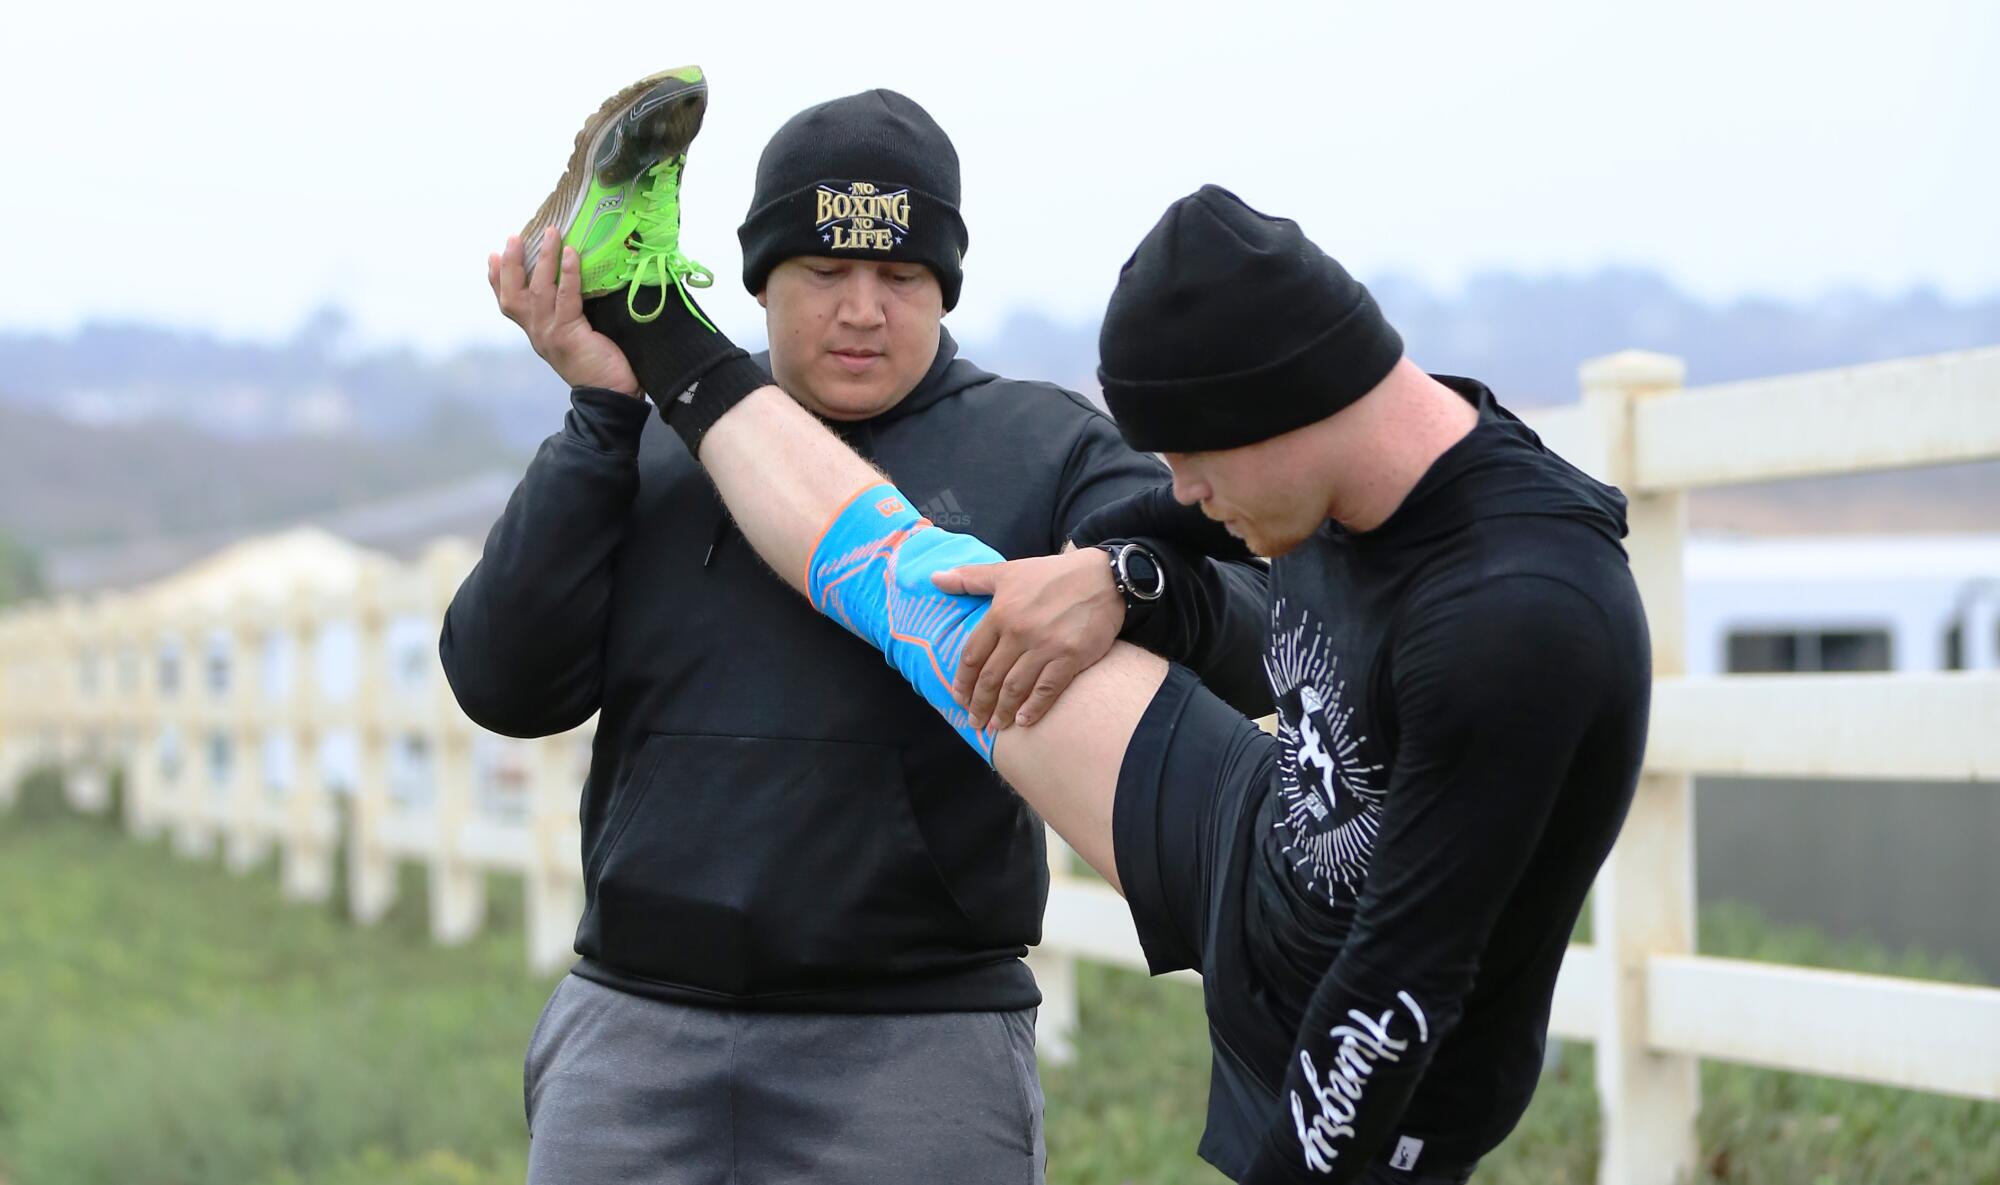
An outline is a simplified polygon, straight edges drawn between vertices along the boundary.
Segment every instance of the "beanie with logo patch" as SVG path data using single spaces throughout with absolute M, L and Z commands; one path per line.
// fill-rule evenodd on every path
M 1365 287 L 1303 234 L 1296 222 L 1259 213 L 1229 191 L 1211 184 L 1173 203 L 1123 266 L 1101 327 L 1099 379 L 1106 402 L 1129 446 L 1139 451 L 1196 452 L 1229 449 L 1256 443 L 1326 418 L 1359 399 L 1383 380 L 1402 356 L 1402 341 Z
M 771 139 L 759 160 L 750 212 L 738 231 L 744 258 L 744 285 L 753 295 L 762 291 L 772 270 L 786 259 L 805 255 L 885 261 L 912 261 L 928 266 L 939 282 L 946 311 L 958 302 L 968 235 L 958 209 L 961 193 L 958 155 L 946 133 L 919 104 L 895 91 L 876 89 L 820 103 L 790 118 Z

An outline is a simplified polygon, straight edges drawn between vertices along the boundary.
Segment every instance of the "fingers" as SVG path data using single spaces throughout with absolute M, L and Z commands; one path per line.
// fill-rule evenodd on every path
M 1075 662 L 1068 658 L 1059 657 L 1051 661 L 1044 667 L 1031 692 L 1016 714 L 1014 723 L 1023 727 L 1030 726 L 1045 716 L 1048 710 L 1080 672 Z
M 554 321 L 559 325 L 583 318 L 581 303 L 580 257 L 573 248 L 564 245 L 561 249 L 559 284 L 554 307 Z
M 534 270 L 528 278 L 529 313 L 533 317 L 544 318 L 553 307 L 559 259 L 557 243 L 552 226 L 544 231 Z
M 1004 682 L 1011 677 L 1014 667 L 1024 652 L 1024 647 L 1013 637 L 1004 634 L 997 639 L 993 653 L 983 666 L 971 695 L 968 710 L 970 718 L 982 728 L 991 727 L 995 722 L 994 710 L 1001 697 Z M 1028 677 L 1032 683 L 1032 672 Z
M 968 565 L 935 573 L 932 578 L 935 586 L 947 594 L 993 596 L 998 583 L 1000 571 L 1006 567 L 1006 563 Z
M 1000 691 L 989 726 L 1003 730 L 1015 724 L 1022 706 L 1043 679 L 1046 669 L 1053 662 L 1038 651 L 1027 651 L 999 683 Z
M 510 235 L 498 257 L 493 261 L 492 272 L 496 293 L 501 311 L 512 320 L 522 323 L 521 295 L 524 283 L 522 269 L 523 245 L 518 235 Z
M 996 615 L 989 611 L 962 648 L 952 687 L 953 698 L 958 702 L 969 707 L 972 692 L 1001 634 L 1000 626 Z

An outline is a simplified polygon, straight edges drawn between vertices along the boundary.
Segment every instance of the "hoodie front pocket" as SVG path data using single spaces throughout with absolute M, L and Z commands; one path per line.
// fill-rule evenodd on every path
M 622 971 L 731 994 L 811 990 L 894 975 L 914 953 L 936 948 L 965 925 L 923 842 L 907 800 L 899 751 L 892 746 L 813 740 L 657 735 L 647 740 L 645 781 L 634 780 L 606 837 L 593 904 L 601 958 Z
M 667 738 L 656 735 L 648 735 L 631 765 L 631 771 L 615 788 L 607 807 L 604 825 L 585 854 L 584 875 L 586 884 L 594 883 L 606 856 L 614 849 L 623 830 L 630 822 L 634 808 L 647 790 L 661 758 L 661 742 Z

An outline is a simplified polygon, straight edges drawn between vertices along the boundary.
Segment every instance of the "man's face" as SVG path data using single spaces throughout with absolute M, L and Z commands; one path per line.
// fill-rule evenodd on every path
M 779 385 L 808 409 L 830 420 L 861 420 L 885 412 L 909 394 L 927 373 L 938 349 L 943 311 L 941 289 L 933 273 L 921 263 L 805 256 L 788 259 L 774 268 L 758 301 L 766 308 L 773 374 Z
M 1173 473 L 1175 498 L 1185 505 L 1199 504 L 1205 516 L 1223 523 L 1231 534 L 1243 540 L 1253 553 L 1267 557 L 1282 556 L 1313 535 L 1327 518 L 1328 502 L 1300 430 L 1251 445 L 1222 451 L 1163 454 Z

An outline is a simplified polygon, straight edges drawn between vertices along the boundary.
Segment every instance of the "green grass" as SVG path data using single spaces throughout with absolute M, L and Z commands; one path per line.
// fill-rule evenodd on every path
M 551 982 L 525 975 L 518 898 L 494 884 L 495 923 L 486 936 L 453 951 L 432 947 L 425 936 L 421 876 L 407 878 L 396 910 L 373 930 L 350 927 L 331 907 L 283 903 L 270 869 L 237 878 L 212 863 L 188 862 L 94 824 L 65 819 L 27 823 L 0 817 L 0 1139 L 0 1179 L 11 1185 L 418 1185 L 521 1180 L 526 1164 L 519 1077 L 522 1052 Z
M 432 947 L 425 935 L 421 876 L 407 879 L 397 909 L 377 928 L 355 929 L 333 907 L 284 904 L 269 869 L 239 877 L 42 806 L 46 795 L 31 795 L 12 816 L 0 816 L 0 1185 L 479 1185 L 522 1180 L 526 1152 L 519 1088 L 522 1050 L 552 981 L 524 974 L 518 891 L 496 880 L 487 935 L 454 951 Z M 1713 1181 L 1778 1185 L 1960 1185 L 2000 1181 L 2000 1107 L 1715 1065 L 1704 1069 L 1703 1147 Z M 1208 1060 L 1198 991 L 1125 972 L 1086 966 L 1077 1063 L 1045 1067 L 1052 1185 L 1220 1182 L 1193 1154 L 1204 1110 Z M 1560 1185 L 1592 1181 L 1597 1124 L 1588 1047 L 1565 1048 L 1521 1127 L 1479 1174 L 1480 1185 Z M 1705 951 L 1942 978 L 1973 979 L 1963 964 L 1836 943 L 1729 909 L 1703 915 Z

